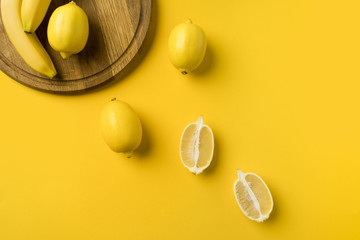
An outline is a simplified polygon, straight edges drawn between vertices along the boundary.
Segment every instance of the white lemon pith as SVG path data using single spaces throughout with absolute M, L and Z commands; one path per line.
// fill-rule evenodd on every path
M 114 151 L 120 153 L 124 153 L 127 157 L 131 157 L 133 151 L 140 145 L 142 137 L 142 128 L 140 120 L 135 112 L 130 105 L 122 101 L 114 99 L 107 103 L 103 109 L 101 113 L 101 129 L 103 137 L 108 146 Z
M 205 35 L 203 30 L 197 25 L 193 24 L 191 20 L 188 20 L 187 22 L 179 24 L 171 31 L 168 42 L 168 52 L 169 58 L 172 64 L 184 74 L 186 74 L 190 72 L 199 66 L 203 59 L 205 55 L 206 49 L 207 44 Z
M 200 117 L 197 122 L 189 124 L 185 129 L 182 135 L 180 146 L 180 155 L 183 165 L 196 175 L 202 172 L 209 166 L 211 162 L 213 157 L 214 145 L 214 139 L 212 131 L 210 127 L 204 124 L 202 116 Z
M 64 5 L 57 8 L 52 14 L 49 20 L 47 33 L 49 43 L 53 49 L 61 53 L 62 58 L 67 59 L 72 55 L 78 53 L 83 50 L 87 42 L 89 34 L 89 25 L 88 18 L 85 12 L 74 2 L 69 3 Z
M 249 219 L 254 220 L 258 222 L 262 222 L 268 218 L 273 208 L 273 201 L 271 193 L 264 181 L 257 175 L 253 173 L 244 173 L 237 169 L 238 178 L 234 184 L 234 191 L 235 197 L 242 211 Z

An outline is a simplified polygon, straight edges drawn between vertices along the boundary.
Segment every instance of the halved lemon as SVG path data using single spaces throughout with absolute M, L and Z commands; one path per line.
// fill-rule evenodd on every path
M 181 160 L 185 167 L 189 169 L 193 173 L 196 175 L 200 173 L 209 166 L 211 162 L 213 157 L 214 145 L 214 139 L 212 131 L 210 127 L 204 124 L 203 117 L 199 117 L 198 121 L 190 124 L 185 128 L 181 138 L 180 149 L 180 154 Z
M 254 220 L 258 222 L 262 222 L 268 218 L 273 208 L 273 199 L 271 194 L 267 186 L 263 180 L 257 175 L 253 173 L 244 173 L 237 169 L 238 177 L 234 185 L 234 191 L 236 199 L 240 207 L 243 212 L 249 219 Z

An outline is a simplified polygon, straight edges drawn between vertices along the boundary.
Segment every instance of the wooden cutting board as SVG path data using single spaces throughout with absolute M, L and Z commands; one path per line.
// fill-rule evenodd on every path
M 0 21 L 0 37 L 1 41 L 0 50 L 0 69 L 10 77 L 30 87 L 41 90 L 56 93 L 77 93 L 97 86 L 111 80 L 131 61 L 138 51 L 145 37 L 149 26 L 151 13 L 151 0 L 76 0 L 76 2 L 88 15 L 90 29 L 88 42 L 83 51 L 78 54 L 71 56 L 68 60 L 63 60 L 58 52 L 54 51 L 50 46 L 47 40 L 47 26 L 50 15 L 57 7 L 65 4 L 71 1 L 57 0 L 53 0 L 45 17 L 42 23 L 36 32 L 39 39 L 49 54 L 54 64 L 58 74 L 52 80 L 36 72 L 27 65 L 16 51 L 8 38 L 1 20 Z

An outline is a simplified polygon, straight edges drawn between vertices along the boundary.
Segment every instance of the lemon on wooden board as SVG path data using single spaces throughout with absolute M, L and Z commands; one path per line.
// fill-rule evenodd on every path
M 206 49 L 207 44 L 206 39 L 204 32 L 200 27 L 195 24 L 194 25 L 190 19 L 185 22 L 178 25 L 171 31 L 168 42 L 168 53 L 171 63 L 184 74 L 186 74 L 190 72 L 199 66 L 203 59 L 205 55 Z
M 108 146 L 114 151 L 120 153 L 124 153 L 129 159 L 131 156 L 133 151 L 140 145 L 142 138 L 142 128 L 140 120 L 135 112 L 130 105 L 122 101 L 117 100 L 114 97 L 110 102 L 106 104 L 101 113 L 101 129 L 103 137 Z
M 249 219 L 254 220 L 258 222 L 262 222 L 267 219 L 272 211 L 273 207 L 273 199 L 270 191 L 264 181 L 257 175 L 253 173 L 244 173 L 237 169 L 238 178 L 234 184 L 234 191 L 235 197 L 240 207 L 243 212 Z
M 48 37 L 48 41 L 52 48 L 60 53 L 63 59 L 67 59 L 73 54 L 78 53 L 83 50 L 87 42 L 89 34 L 89 24 L 87 14 L 73 1 L 69 3 L 59 7 L 53 12 L 49 20 L 47 33 Z
M 211 162 L 213 157 L 214 145 L 214 139 L 212 131 L 210 127 L 204 124 L 203 117 L 200 117 L 197 122 L 191 123 L 186 127 L 183 133 L 181 138 L 180 149 L 180 155 L 183 165 L 196 175 L 202 172 L 209 166 Z

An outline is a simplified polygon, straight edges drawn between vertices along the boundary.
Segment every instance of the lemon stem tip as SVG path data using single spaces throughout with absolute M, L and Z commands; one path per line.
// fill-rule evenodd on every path
M 187 75 L 189 73 L 187 71 L 183 71 L 181 72 L 183 75 Z
M 203 116 L 200 116 L 197 121 L 197 123 L 202 125 L 204 121 L 203 120 Z
M 116 97 L 115 97 L 110 100 L 112 101 L 116 101 Z
M 241 170 L 237 169 L 238 178 L 241 178 L 244 174 Z
M 72 54 L 73 53 L 61 52 L 60 51 L 60 55 L 61 55 L 63 59 L 68 59 Z
M 124 153 L 126 158 L 131 158 L 132 156 L 132 152 L 126 152 L 128 153 Z

